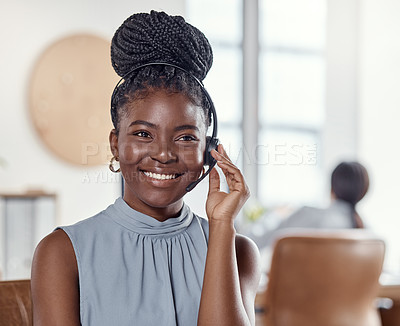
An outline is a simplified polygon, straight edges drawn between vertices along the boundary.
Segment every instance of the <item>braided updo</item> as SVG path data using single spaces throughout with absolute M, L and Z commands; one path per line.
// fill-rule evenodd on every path
M 213 57 L 211 46 L 203 33 L 193 26 L 189 24 L 180 16 L 171 16 L 163 12 L 152 11 L 148 13 L 141 13 L 135 14 L 126 19 L 114 34 L 111 45 L 111 59 L 113 67 L 117 74 L 124 78 L 124 82 L 120 84 L 114 93 L 111 114 L 113 123 L 117 133 L 119 129 L 119 122 L 125 106 L 129 102 L 146 97 L 150 91 L 161 88 L 169 92 L 183 92 L 193 104 L 203 108 L 207 126 L 210 124 L 209 104 L 202 91 L 200 86 L 193 76 L 200 80 L 204 79 L 212 65 Z M 134 70 L 136 68 L 149 63 L 160 63 L 160 65 L 151 65 Z M 183 68 L 186 72 L 180 69 L 161 64 L 168 63 Z

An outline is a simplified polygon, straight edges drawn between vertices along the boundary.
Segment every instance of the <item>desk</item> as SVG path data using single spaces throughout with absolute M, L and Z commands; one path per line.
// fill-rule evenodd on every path
M 400 284 L 393 284 L 391 285 L 381 285 L 381 287 L 379 291 L 379 297 L 384 297 L 392 299 L 395 303 L 396 302 L 400 303 Z

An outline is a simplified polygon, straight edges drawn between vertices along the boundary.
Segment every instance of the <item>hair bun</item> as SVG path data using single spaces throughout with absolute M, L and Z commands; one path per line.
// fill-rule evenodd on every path
M 174 64 L 183 68 L 191 73 L 198 79 L 203 80 L 211 67 L 213 59 L 212 49 L 207 39 L 203 33 L 196 28 L 185 21 L 183 17 L 179 16 L 171 16 L 163 12 L 150 11 L 150 14 L 146 13 L 140 13 L 130 16 L 116 31 L 112 40 L 111 49 L 111 58 L 113 67 L 117 74 L 122 77 L 134 68 L 147 63 L 158 62 L 164 62 Z

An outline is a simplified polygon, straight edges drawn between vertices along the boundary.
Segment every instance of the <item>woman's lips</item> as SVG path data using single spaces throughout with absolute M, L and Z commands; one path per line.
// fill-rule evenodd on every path
M 182 175 L 183 174 L 176 173 L 172 173 L 168 174 L 158 173 L 147 171 L 142 170 L 142 173 L 146 175 L 148 177 L 157 180 L 170 180 L 175 179 Z

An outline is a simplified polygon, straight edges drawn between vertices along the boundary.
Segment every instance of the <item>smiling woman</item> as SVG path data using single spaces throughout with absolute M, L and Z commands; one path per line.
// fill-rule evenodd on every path
M 222 145 L 216 147 L 216 119 L 211 100 L 201 83 L 212 65 L 212 50 L 205 36 L 179 16 L 170 16 L 165 13 L 153 11 L 149 14 L 135 14 L 128 18 L 116 32 L 112 41 L 111 52 L 113 67 L 123 80 L 115 88 L 112 98 L 111 113 L 114 127 L 109 136 L 114 161 L 119 161 L 125 188 L 124 196 L 98 214 L 74 225 L 60 227 L 41 241 L 36 250 L 32 270 L 32 294 L 35 325 L 96 325 L 189 325 L 254 325 L 254 301 L 259 282 L 258 251 L 253 242 L 237 234 L 234 227 L 234 219 L 249 196 L 249 191 L 243 176 L 227 155 Z M 206 209 L 208 220 L 193 214 L 183 200 L 184 195 L 210 172 Z M 213 166 L 215 161 L 222 171 L 229 187 L 229 193 L 221 192 L 219 174 Z M 212 138 L 205 136 L 212 119 L 214 128 Z M 211 168 L 201 176 L 205 165 Z

